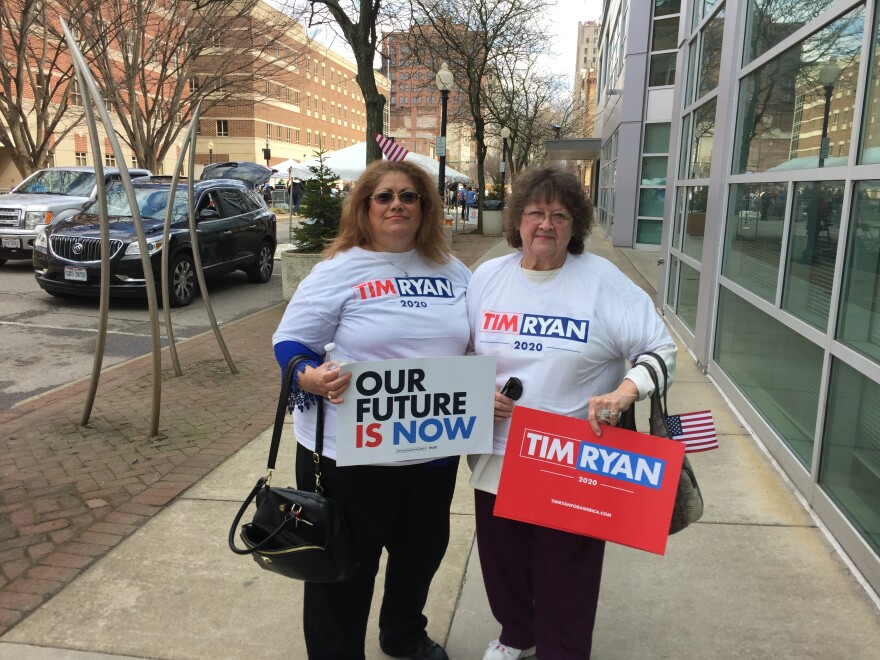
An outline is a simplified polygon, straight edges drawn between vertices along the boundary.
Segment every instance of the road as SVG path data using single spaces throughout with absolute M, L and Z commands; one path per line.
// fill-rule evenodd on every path
M 54 298 L 36 284 L 31 263 L 26 261 L 8 261 L 0 270 L 0 410 L 6 410 L 16 403 L 53 388 L 90 375 L 92 370 L 97 336 L 99 305 L 98 299 L 80 297 Z M 283 301 L 280 268 L 280 262 L 276 259 L 274 275 L 267 284 L 250 284 L 242 271 L 208 281 L 208 287 L 212 306 L 220 328 L 225 324 Z M 111 299 L 103 367 L 108 366 L 151 352 L 150 322 L 146 299 Z M 178 342 L 210 329 L 210 323 L 201 297 L 197 297 L 189 307 L 171 310 L 174 339 Z M 285 217 L 279 216 L 277 235 L 279 243 L 287 243 L 288 227 Z M 160 306 L 159 321 L 163 347 L 167 345 L 164 335 L 164 315 Z M 223 358 L 218 345 L 218 357 Z

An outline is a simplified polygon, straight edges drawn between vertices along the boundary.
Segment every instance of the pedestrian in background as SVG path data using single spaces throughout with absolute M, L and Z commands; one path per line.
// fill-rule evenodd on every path
M 464 355 L 470 339 L 465 297 L 470 271 L 449 252 L 443 230 L 442 199 L 427 173 L 412 163 L 382 160 L 370 163 L 344 201 L 340 234 L 296 291 L 272 340 L 282 370 L 294 355 L 305 353 L 312 359 L 295 378 L 293 399 L 302 405 L 294 413 L 294 431 L 297 441 L 296 471 L 298 488 L 314 491 L 315 397 L 326 397 L 321 484 L 326 494 L 341 507 L 360 563 L 355 576 L 345 584 L 304 584 L 303 627 L 309 660 L 362 660 L 365 656 L 365 638 L 375 580 L 383 548 L 389 552 L 379 620 L 379 640 L 382 650 L 391 657 L 421 660 L 449 660 L 444 650 L 426 635 L 427 619 L 423 612 L 432 580 L 449 542 L 449 515 L 459 458 L 395 462 L 387 465 L 336 466 L 336 409 L 349 386 L 350 374 L 341 375 L 338 367 L 322 363 L 323 346 L 332 342 L 340 352 L 358 361 Z M 415 296 L 419 305 L 405 308 L 392 303 L 387 296 L 353 296 L 351 292 L 365 281 L 391 281 L 402 276 L 414 280 L 444 281 L 453 297 Z
M 589 421 L 597 435 L 601 434 L 600 417 L 615 425 L 620 413 L 653 391 L 653 384 L 644 368 L 626 369 L 626 363 L 651 350 L 664 358 L 671 378 L 674 373 L 676 348 L 649 296 L 606 259 L 583 251 L 593 221 L 593 210 L 574 174 L 551 166 L 527 170 L 519 176 L 507 207 L 506 240 L 518 252 L 489 261 L 476 270 L 467 293 L 473 351 L 497 357 L 493 454 L 469 457 L 475 494 L 476 529 L 481 567 L 491 610 L 502 626 L 499 638 L 490 642 L 483 660 L 515 660 L 531 656 L 534 649 L 541 660 L 584 660 L 590 657 L 605 545 L 602 540 L 494 516 L 493 512 L 514 403 L 499 388 L 513 375 L 522 381 L 523 391 L 516 404 Z M 538 349 L 522 347 L 510 336 L 485 330 L 484 316 L 520 318 L 527 316 L 563 318 L 590 329 L 585 337 L 541 336 Z
M 469 186 L 467 193 L 467 210 L 469 214 L 470 208 L 474 207 L 478 199 L 478 195 L 474 186 Z
M 299 213 L 300 202 L 304 191 L 302 182 L 298 178 L 293 180 L 291 187 L 291 201 L 295 215 Z

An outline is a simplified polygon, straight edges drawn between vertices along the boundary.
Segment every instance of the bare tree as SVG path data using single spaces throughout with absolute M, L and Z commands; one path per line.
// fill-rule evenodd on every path
M 78 30 L 84 19 L 97 12 L 97 0 L 67 0 L 63 6 L 43 0 L 3 0 L 0 4 L 0 144 L 8 153 L 22 177 L 46 165 L 56 143 L 81 123 L 83 114 L 71 101 L 71 96 L 76 94 L 74 70 L 61 33 L 58 13 L 63 10 L 72 28 Z
M 511 179 L 520 171 L 529 165 L 546 159 L 545 140 L 555 136 L 552 125 L 560 125 L 567 135 L 576 131 L 577 118 L 573 113 L 569 99 L 570 93 L 563 77 L 540 70 L 537 56 L 533 56 L 524 61 L 506 60 L 497 61 L 485 88 L 484 103 L 487 118 L 493 123 L 493 133 L 497 133 L 503 127 L 507 127 L 511 133 L 508 139 L 508 157 Z
M 401 15 L 400 7 L 394 5 L 394 0 L 308 0 L 312 12 L 308 22 L 309 27 L 325 25 L 338 28 L 353 54 L 357 67 L 357 80 L 366 107 L 366 163 L 383 158 L 381 150 L 373 137 L 376 133 L 383 133 L 385 98 L 379 91 L 375 79 L 375 61 L 379 48 L 379 28 L 383 20 L 391 24 L 393 16 Z
M 293 86 L 293 66 L 305 50 L 306 40 L 293 15 L 272 9 L 258 0 L 204 0 L 201 4 L 186 0 L 104 0 L 101 11 L 83 32 L 82 39 L 93 52 L 91 63 L 104 99 L 115 111 L 122 130 L 122 138 L 130 147 L 140 165 L 155 170 L 173 148 L 183 127 L 188 123 L 196 106 L 200 103 L 203 116 L 216 106 L 250 106 L 264 99 L 280 85 Z M 298 28 L 303 36 L 298 40 L 290 37 Z
M 436 71 L 444 60 L 455 73 L 456 94 L 462 94 L 466 100 L 464 106 L 473 125 L 477 154 L 478 191 L 486 190 L 484 166 L 486 158 L 487 117 L 485 109 L 486 86 L 501 62 L 527 61 L 530 55 L 541 51 L 547 43 L 540 28 L 546 6 L 526 0 L 412 0 L 411 49 L 420 63 Z M 482 211 L 480 210 L 477 231 L 482 231 Z

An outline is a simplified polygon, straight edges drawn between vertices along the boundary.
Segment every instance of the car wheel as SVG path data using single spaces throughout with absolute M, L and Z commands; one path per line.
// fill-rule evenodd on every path
M 265 283 L 269 281 L 273 272 L 274 264 L 274 253 L 270 241 L 264 241 L 261 247 L 256 260 L 246 271 L 249 280 L 254 283 Z
M 169 299 L 171 307 L 183 307 L 189 305 L 193 300 L 196 289 L 196 280 L 195 267 L 190 254 L 182 253 L 174 258 L 170 267 L 169 280 Z

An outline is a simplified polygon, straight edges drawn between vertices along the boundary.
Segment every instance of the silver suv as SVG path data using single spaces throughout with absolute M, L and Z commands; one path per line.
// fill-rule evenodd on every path
M 93 167 L 57 167 L 39 170 L 26 179 L 8 194 L 0 195 L 0 266 L 10 259 L 31 259 L 34 241 L 47 226 L 77 214 L 87 205 L 96 199 L 97 184 Z M 106 184 L 120 179 L 119 169 L 115 168 L 104 168 Z M 152 175 L 148 169 L 128 169 L 132 178 Z

